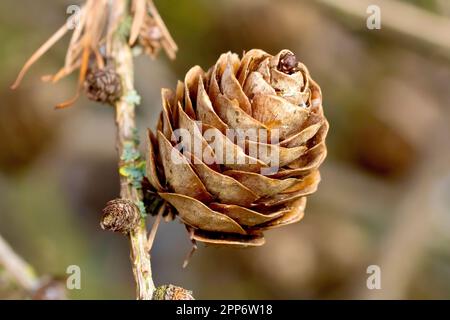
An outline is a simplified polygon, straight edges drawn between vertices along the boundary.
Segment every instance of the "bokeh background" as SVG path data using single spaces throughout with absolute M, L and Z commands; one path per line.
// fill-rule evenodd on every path
M 160 87 L 173 88 L 191 66 L 198 64 L 207 70 L 221 53 L 229 50 L 239 53 L 252 48 L 261 48 L 273 54 L 288 47 L 307 65 L 314 79 L 321 85 L 324 96 L 324 109 L 331 125 L 328 141 L 329 155 L 322 168 L 322 181 L 317 193 L 310 197 L 305 218 L 298 224 L 267 232 L 266 246 L 241 250 L 201 246 L 184 270 L 181 266 L 190 244 L 183 226 L 176 221 L 160 226 L 152 253 L 154 279 L 157 284 L 173 283 L 193 290 L 197 299 L 254 299 L 403 298 L 450 299 L 450 87 L 450 0 L 383 1 L 335 0 L 300 1 L 292 0 L 155 0 L 156 4 L 180 49 L 175 63 L 162 56 L 153 62 L 144 55 L 136 59 L 136 85 L 143 102 L 138 108 L 139 128 L 154 127 L 160 108 Z M 11 92 L 9 87 L 25 60 L 67 19 L 66 7 L 83 1 L 67 0 L 1 0 L 0 10 L 0 234 L 38 273 L 64 276 L 68 265 L 79 265 L 82 272 L 82 289 L 68 292 L 71 299 L 134 299 L 134 284 L 129 261 L 128 243 L 122 236 L 100 230 L 99 221 L 104 204 L 119 195 L 113 109 L 81 98 L 72 108 L 54 111 L 54 105 L 72 96 L 76 83 L 76 74 L 54 86 L 40 82 L 40 75 L 54 72 L 62 63 L 69 36 L 59 43 L 33 67 L 18 90 Z M 377 4 L 381 7 L 382 30 L 369 30 L 366 26 L 368 4 Z M 381 266 L 381 290 L 367 290 L 368 265 Z M 0 268 L 0 298 L 21 297 Z

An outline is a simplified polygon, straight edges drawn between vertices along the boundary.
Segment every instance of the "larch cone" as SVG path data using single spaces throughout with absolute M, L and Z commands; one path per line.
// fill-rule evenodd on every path
M 319 167 L 325 159 L 327 151 L 325 141 L 329 125 L 323 113 L 321 88 L 312 79 L 305 65 L 297 61 L 296 57 L 290 50 L 283 50 L 273 56 L 261 50 L 249 50 L 240 60 L 237 54 L 227 53 L 221 55 L 215 65 L 205 72 L 197 65 L 188 71 L 183 82 L 179 81 L 175 91 L 162 89 L 163 108 L 155 134 L 148 130 L 148 147 L 147 177 L 154 191 L 171 206 L 179 219 L 191 230 L 193 239 L 210 244 L 242 246 L 258 246 L 264 244 L 263 231 L 291 224 L 300 221 L 305 213 L 306 196 L 316 192 L 320 180 Z

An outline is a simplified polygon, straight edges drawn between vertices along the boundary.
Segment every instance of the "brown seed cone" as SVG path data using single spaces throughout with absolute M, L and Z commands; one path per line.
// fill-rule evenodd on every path
M 84 83 L 84 87 L 86 94 L 89 99 L 97 102 L 106 103 L 112 105 L 121 97 L 122 93 L 122 86 L 120 77 L 112 67 L 106 67 L 102 69 L 97 69 L 89 70 Z
M 283 50 L 273 57 L 262 50 L 255 49 L 246 53 L 242 59 L 231 53 L 222 54 L 215 65 L 205 73 L 198 65 L 189 70 L 183 83 L 179 81 L 175 92 L 167 89 L 162 90 L 163 108 L 155 136 L 149 129 L 147 176 L 154 189 L 175 208 L 181 221 L 194 229 L 193 239 L 212 244 L 222 244 L 240 246 L 258 246 L 264 243 L 262 231 L 297 222 L 303 217 L 306 203 L 306 196 L 316 191 L 320 178 L 318 168 L 326 156 L 325 138 L 328 130 L 328 123 L 323 114 L 321 88 L 312 80 L 306 67 L 288 50 Z M 239 141 L 229 136 L 230 131 L 235 130 L 259 129 L 256 135 L 246 135 L 244 140 Z M 252 147 L 278 155 L 275 163 L 262 152 L 252 153 Z M 263 132 L 278 133 L 279 140 L 269 140 L 264 137 Z M 178 140 L 180 128 L 189 134 Z

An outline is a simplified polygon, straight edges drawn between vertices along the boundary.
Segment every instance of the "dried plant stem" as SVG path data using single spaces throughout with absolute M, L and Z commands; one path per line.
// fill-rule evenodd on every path
M 135 138 L 136 127 L 135 122 L 135 105 L 126 99 L 127 94 L 134 90 L 133 71 L 133 59 L 130 47 L 125 39 L 119 35 L 116 35 L 114 40 L 111 54 L 116 64 L 116 70 L 122 80 L 123 90 L 123 96 L 116 104 L 117 146 L 119 156 L 122 155 L 126 144 L 131 145 L 136 151 L 138 148 L 138 143 Z M 152 277 L 150 257 L 147 248 L 147 232 L 144 217 L 140 224 L 129 236 L 131 247 L 131 259 L 133 271 L 137 287 L 137 299 L 144 300 L 151 300 L 155 288 Z M 128 177 L 120 176 L 120 194 L 121 198 L 129 200 L 139 205 L 142 200 L 142 191 L 134 187 Z M 119 162 L 119 167 L 123 164 Z
M 154 241 L 156 236 L 156 233 L 158 229 L 162 216 L 166 209 L 166 205 L 164 203 L 159 210 L 149 234 L 147 242 L 147 251 L 150 252 L 153 246 Z
M 14 251 L 0 235 L 0 264 L 17 285 L 29 293 L 31 293 L 37 288 L 39 284 L 39 280 L 34 271 L 32 267 L 27 263 L 18 255 Z

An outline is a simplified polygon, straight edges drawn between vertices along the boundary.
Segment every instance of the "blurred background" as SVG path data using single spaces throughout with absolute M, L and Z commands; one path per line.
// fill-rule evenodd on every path
M 178 58 L 173 63 L 162 55 L 155 62 L 143 55 L 136 59 L 136 87 L 143 100 L 137 111 L 140 131 L 154 126 L 161 107 L 160 87 L 173 87 L 195 63 L 207 70 L 222 52 L 230 50 L 239 54 L 252 48 L 261 48 L 273 54 L 287 47 L 308 67 L 312 76 L 321 86 L 324 96 L 324 109 L 331 125 L 328 141 L 329 155 L 322 168 L 322 181 L 317 193 L 309 197 L 305 218 L 298 224 L 267 232 L 267 243 L 262 247 L 242 250 L 201 246 L 184 270 L 182 264 L 190 243 L 183 226 L 176 221 L 160 226 L 152 253 L 154 279 L 157 284 L 176 284 L 192 290 L 197 299 L 322 299 L 335 298 L 344 299 L 399 298 L 450 299 L 450 92 L 450 0 L 383 1 L 335 0 L 300 1 L 292 0 L 155 0 L 156 5 L 179 46 Z M 52 107 L 72 96 L 75 90 L 76 74 L 53 86 L 39 81 L 42 75 L 55 72 L 62 65 L 69 37 L 63 39 L 31 69 L 18 90 L 10 91 L 9 87 L 26 59 L 67 19 L 66 7 L 83 1 L 67 0 L 38 1 L 28 0 L 2 0 L 0 8 L 0 235 L 40 274 L 65 276 L 67 265 L 78 265 L 81 269 L 81 290 L 68 291 L 70 299 L 134 299 L 134 283 L 129 261 L 129 247 L 123 236 L 100 230 L 99 222 L 103 205 L 119 193 L 113 109 L 81 98 L 72 108 L 56 111 Z M 366 26 L 368 4 L 377 4 L 381 10 L 381 30 L 369 30 Z M 0 267 L 0 298 L 22 297 Z M 381 290 L 367 290 L 367 267 L 376 264 L 381 268 Z

